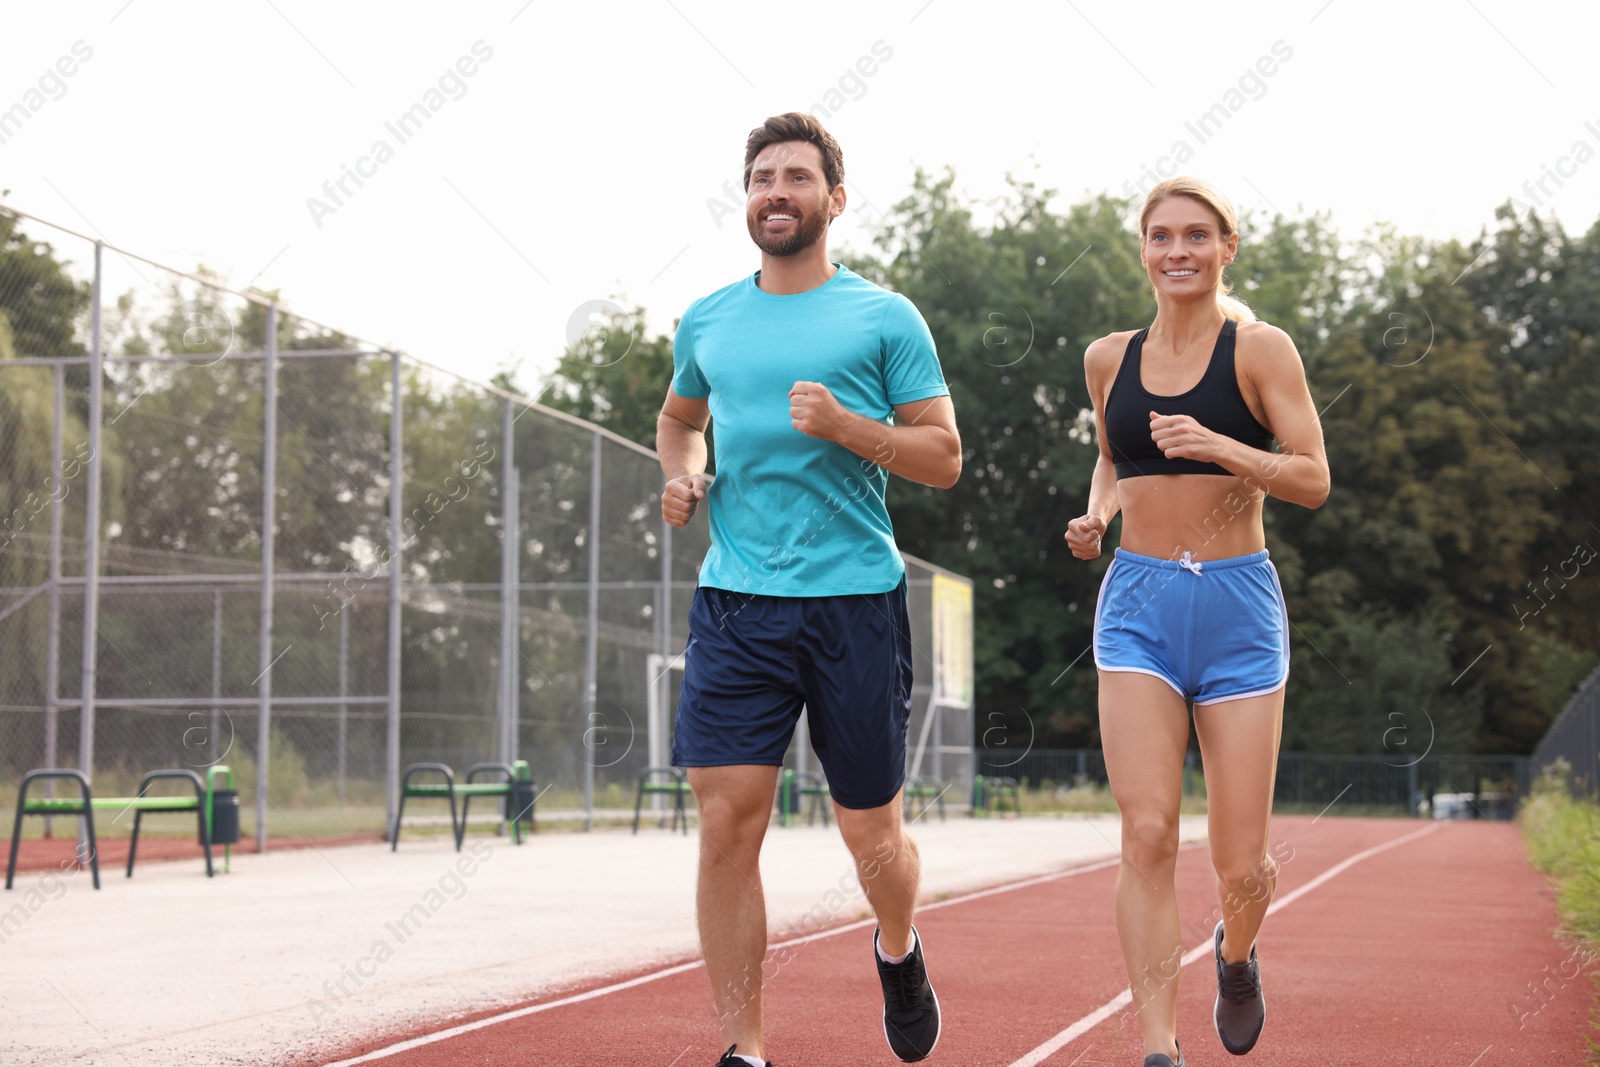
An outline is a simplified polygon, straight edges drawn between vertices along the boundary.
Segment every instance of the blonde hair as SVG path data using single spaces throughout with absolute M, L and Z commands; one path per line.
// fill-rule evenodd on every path
M 1204 180 L 1188 176 L 1179 176 L 1159 182 L 1146 195 L 1139 217 L 1139 231 L 1142 244 L 1145 238 L 1149 217 L 1157 205 L 1171 197 L 1182 196 L 1195 200 L 1214 212 L 1218 218 L 1221 237 L 1225 239 L 1236 235 L 1238 231 L 1237 213 L 1229 200 Z M 1230 295 L 1232 286 L 1222 279 L 1216 291 L 1216 302 L 1225 318 L 1240 322 L 1257 322 L 1257 316 L 1244 302 Z

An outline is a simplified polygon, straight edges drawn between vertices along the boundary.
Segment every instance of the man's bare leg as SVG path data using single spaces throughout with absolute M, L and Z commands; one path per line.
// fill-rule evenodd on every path
M 761 1000 L 762 966 L 767 947 L 766 911 L 759 868 L 759 855 L 770 817 L 780 768 L 770 766 L 742 765 L 688 769 L 700 817 L 700 848 L 696 899 L 700 940 L 724 1043 L 735 1045 L 739 1054 L 763 1058 Z
M 888 956 L 901 956 L 910 950 L 913 912 L 920 880 L 920 858 L 915 842 L 903 825 L 901 797 L 897 795 L 889 804 L 873 809 L 852 809 L 833 805 L 841 833 L 856 862 L 856 873 L 878 921 L 880 947 Z

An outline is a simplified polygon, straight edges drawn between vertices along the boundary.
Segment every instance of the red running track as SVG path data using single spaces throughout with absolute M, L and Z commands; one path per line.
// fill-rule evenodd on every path
M 1276 907 L 1258 941 L 1268 1013 L 1264 1035 L 1246 1061 L 1224 1052 L 1210 1024 L 1215 985 L 1207 949 L 1181 974 L 1179 1040 L 1192 1067 L 1237 1063 L 1318 1066 L 1448 1064 L 1464 1067 L 1574 1066 L 1583 1063 L 1593 984 L 1577 972 L 1580 955 L 1555 937 L 1554 890 L 1527 861 L 1514 825 L 1494 823 L 1286 817 L 1273 820 L 1272 842 L 1281 867 Z M 1115 862 L 1092 865 L 923 906 L 917 922 L 943 1012 L 944 1034 L 929 1064 L 951 1067 L 1140 1065 L 1137 1021 L 1116 1000 L 1126 987 L 1112 908 Z M 692 961 L 602 982 L 438 1031 L 391 1035 L 343 1052 L 338 1064 L 374 1063 L 392 1067 L 643 1065 L 647 1067 L 710 1067 L 720 1054 L 705 971 Z M 765 992 L 766 1054 L 779 1067 L 840 1067 L 897 1063 L 884 1043 L 868 921 L 835 927 L 789 950 Z M 1177 883 L 1186 945 L 1207 944 L 1217 907 L 1207 850 L 1199 845 L 1179 852 Z

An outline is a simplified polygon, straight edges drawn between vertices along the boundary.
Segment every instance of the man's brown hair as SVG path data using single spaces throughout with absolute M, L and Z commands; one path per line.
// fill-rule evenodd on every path
M 749 133 L 745 152 L 744 185 L 747 192 L 754 161 L 765 148 L 773 144 L 785 142 L 806 142 L 818 147 L 823 163 L 824 175 L 829 192 L 842 183 L 844 174 L 842 151 L 835 140 L 813 115 L 797 112 L 792 112 L 770 118 Z

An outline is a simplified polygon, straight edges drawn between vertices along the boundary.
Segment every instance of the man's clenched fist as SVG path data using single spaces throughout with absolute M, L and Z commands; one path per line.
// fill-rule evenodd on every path
M 695 512 L 700 500 L 704 499 L 714 477 L 700 473 L 672 479 L 667 482 L 662 492 L 662 514 L 668 524 L 677 527 L 685 526 Z
M 850 414 L 839 402 L 827 387 L 815 382 L 796 381 L 789 394 L 791 422 L 793 428 L 812 437 L 836 442 L 843 433 Z

